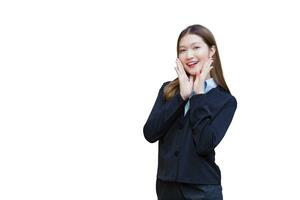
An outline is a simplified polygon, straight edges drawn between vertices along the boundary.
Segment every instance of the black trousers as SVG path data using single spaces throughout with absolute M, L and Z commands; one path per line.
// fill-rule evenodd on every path
M 156 183 L 156 191 L 158 199 L 159 200 L 223 200 L 222 190 L 222 186 L 220 185 L 204 185 L 183 183 L 164 181 L 157 178 Z

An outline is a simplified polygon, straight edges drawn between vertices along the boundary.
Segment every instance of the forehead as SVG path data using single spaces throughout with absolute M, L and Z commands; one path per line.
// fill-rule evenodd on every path
M 194 44 L 205 44 L 204 40 L 202 39 L 203 38 L 199 36 L 194 34 L 188 34 L 184 36 L 183 36 L 180 41 L 179 43 L 179 47 L 186 47 L 190 46 Z

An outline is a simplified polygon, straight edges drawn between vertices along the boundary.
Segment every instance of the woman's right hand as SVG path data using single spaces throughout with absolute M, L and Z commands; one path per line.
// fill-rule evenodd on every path
M 177 57 L 176 62 L 177 67 L 174 67 L 177 73 L 179 81 L 180 87 L 180 93 L 181 97 L 185 100 L 188 99 L 191 94 L 193 89 L 193 85 L 194 79 L 191 75 L 188 77 L 180 60 Z

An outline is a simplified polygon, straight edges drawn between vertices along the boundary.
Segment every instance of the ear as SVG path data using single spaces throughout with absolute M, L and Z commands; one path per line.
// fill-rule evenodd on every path
M 210 48 L 209 57 L 211 57 L 215 54 L 216 50 L 216 47 L 214 45 Z

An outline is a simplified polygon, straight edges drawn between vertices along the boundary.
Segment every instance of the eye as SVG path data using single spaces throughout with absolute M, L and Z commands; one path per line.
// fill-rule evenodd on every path
M 194 49 L 200 49 L 202 47 L 194 47 Z
M 187 50 L 180 49 L 182 50 L 179 50 L 179 52 L 183 52 Z

